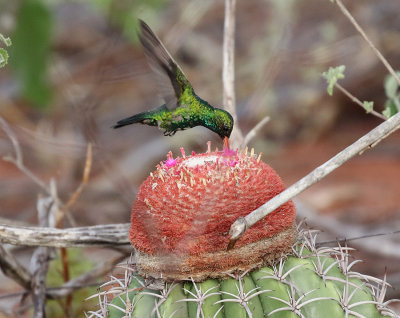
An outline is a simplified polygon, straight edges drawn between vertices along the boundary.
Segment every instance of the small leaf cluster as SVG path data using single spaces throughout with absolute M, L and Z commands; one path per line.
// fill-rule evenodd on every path
M 345 76 L 344 77 L 344 73 L 346 66 L 344 65 L 340 65 L 342 66 L 334 67 L 330 67 L 327 72 L 323 72 L 322 75 L 327 81 L 328 85 L 327 91 L 330 96 L 332 96 L 333 92 L 333 88 L 339 79 L 343 79 Z
M 7 51 L 3 48 L 0 48 L 0 68 L 5 66 L 8 62 L 8 60 L 9 56 Z M 1 43 L 8 47 L 11 46 L 12 43 L 10 38 L 6 37 L 4 37 L 0 32 L 0 45 Z

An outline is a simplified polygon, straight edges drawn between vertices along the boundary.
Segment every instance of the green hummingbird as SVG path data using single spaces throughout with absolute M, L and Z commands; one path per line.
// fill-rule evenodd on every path
M 192 86 L 185 76 L 182 70 L 174 60 L 161 42 L 146 23 L 139 19 L 140 27 L 140 31 L 139 38 L 144 50 L 150 66 L 156 76 L 160 92 L 165 103 L 155 109 L 137 114 L 119 121 L 113 128 L 117 128 L 132 124 L 138 123 L 153 126 L 158 126 L 165 136 L 173 136 L 178 130 L 182 130 L 198 126 L 203 126 L 218 134 L 222 138 L 229 137 L 232 131 L 233 125 L 233 117 L 226 111 L 212 106 L 207 102 L 196 95 Z

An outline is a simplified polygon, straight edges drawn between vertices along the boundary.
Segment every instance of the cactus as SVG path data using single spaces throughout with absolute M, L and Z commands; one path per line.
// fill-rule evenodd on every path
M 387 316 L 392 317 L 399 317 L 383 300 L 388 285 L 385 281 L 357 273 L 351 270 L 356 261 L 349 262 L 350 247 L 315 247 L 316 233 L 309 231 L 300 231 L 298 240 L 290 254 L 284 255 L 273 265 L 242 273 L 230 274 L 230 278 L 220 279 L 208 279 L 201 282 L 189 281 L 177 283 L 171 283 L 149 279 L 137 274 L 133 264 L 128 268 L 124 279 L 113 278 L 107 285 L 114 284 L 111 289 L 99 293 L 102 308 L 96 312 L 88 312 L 87 317 L 99 317 L 120 318 L 124 317 L 141 318 L 174 318 L 228 318 L 247 317 L 258 318 L 265 317 L 288 318 L 303 317 L 307 318 L 318 317 L 357 317 L 374 318 Z
M 130 234 L 130 240 L 136 250 L 135 261 L 125 268 L 125 277 L 121 279 L 114 277 L 103 287 L 113 286 L 99 293 L 100 310 L 88 313 L 87 317 L 188 318 L 303 317 L 308 318 L 331 317 L 362 317 L 371 318 L 396 315 L 383 300 L 388 284 L 384 281 L 351 271 L 354 262 L 349 262 L 350 248 L 338 246 L 334 248 L 316 247 L 316 232 L 299 230 L 294 226 L 295 208 L 293 202 L 288 202 L 273 212 L 247 231 L 232 250 L 226 251 L 229 227 L 237 218 L 246 215 L 283 190 L 284 186 L 276 172 L 251 151 L 249 156 L 247 150 L 239 153 L 226 148 L 222 151 L 211 152 L 210 146 L 207 153 L 187 156 L 182 149 L 182 157 L 173 159 L 171 153 L 143 183 L 133 205 Z

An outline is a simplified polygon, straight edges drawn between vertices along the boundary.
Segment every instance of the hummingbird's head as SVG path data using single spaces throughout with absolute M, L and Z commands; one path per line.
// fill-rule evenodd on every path
M 216 108 L 214 111 L 214 117 L 215 123 L 214 127 L 211 127 L 211 130 L 215 132 L 223 139 L 225 138 L 223 137 L 230 137 L 233 127 L 234 122 L 233 118 L 230 113 L 224 110 Z

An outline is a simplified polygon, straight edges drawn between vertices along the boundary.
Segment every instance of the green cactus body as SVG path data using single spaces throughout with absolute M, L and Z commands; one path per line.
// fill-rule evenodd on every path
M 154 318 L 162 317 L 179 318 L 259 318 L 263 317 L 284 318 L 304 317 L 308 318 L 319 317 L 360 317 L 375 318 L 384 316 L 378 309 L 378 303 L 369 284 L 364 280 L 362 275 L 349 271 L 350 267 L 347 261 L 347 252 L 334 249 L 315 250 L 311 253 L 309 249 L 301 248 L 292 255 L 282 258 L 275 266 L 261 268 L 253 271 L 225 279 L 209 279 L 202 282 L 188 282 L 176 284 L 165 283 L 163 290 L 149 288 L 140 276 L 133 276 L 127 289 L 119 296 L 114 298 L 108 305 L 108 317 L 113 318 L 131 317 Z

